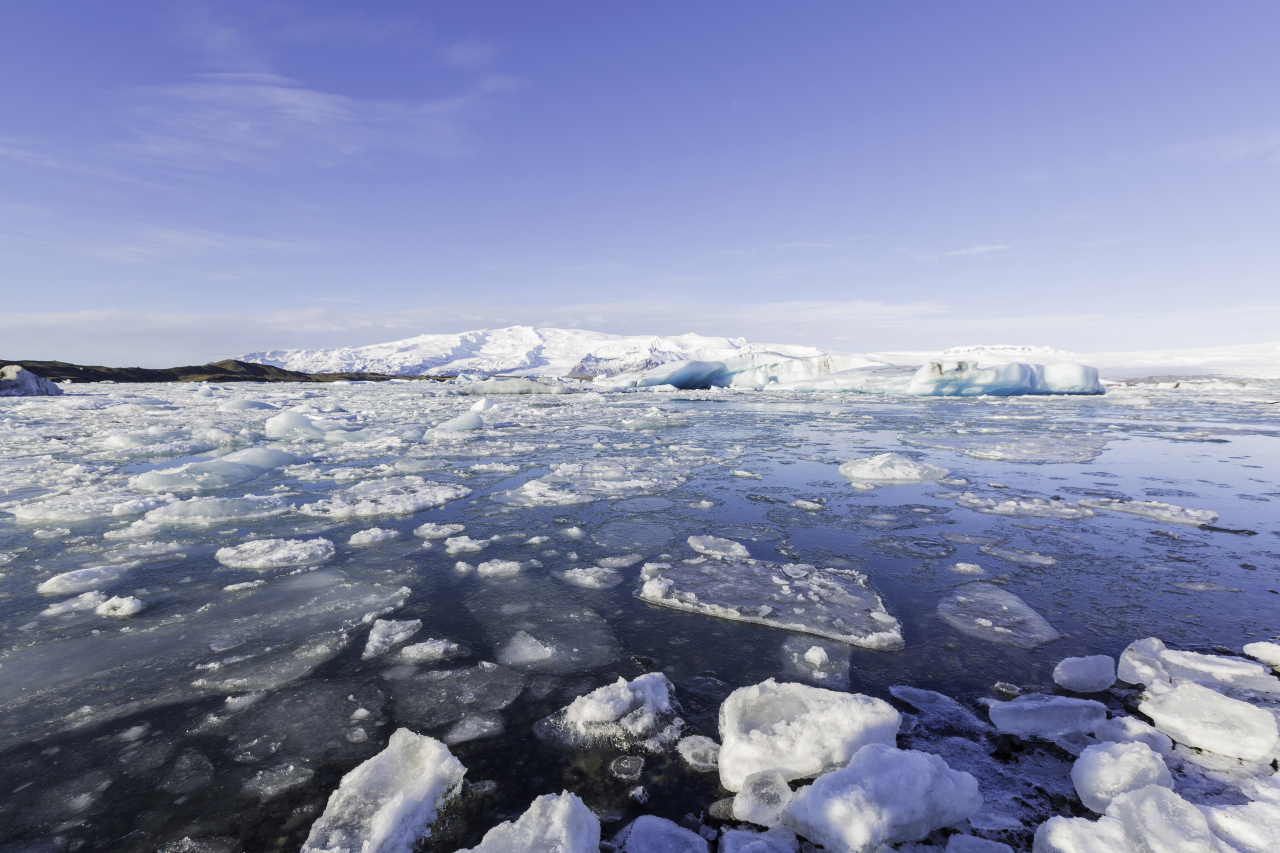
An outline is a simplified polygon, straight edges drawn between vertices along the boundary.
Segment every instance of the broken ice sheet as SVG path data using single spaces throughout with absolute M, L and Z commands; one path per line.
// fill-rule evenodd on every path
M 1030 649 L 1057 640 L 1061 636 L 1054 628 L 1019 597 L 1005 589 L 990 583 L 976 582 L 958 587 L 953 594 L 939 603 L 937 610 L 938 616 L 950 625 L 963 633 L 1001 644 Z
M 343 649 L 364 618 L 398 609 L 410 593 L 407 588 L 350 581 L 337 571 L 321 570 L 233 594 L 209 592 L 215 599 L 184 617 L 149 625 L 145 622 L 132 632 L 88 636 L 10 649 L 0 660 L 0 716 L 6 720 L 0 735 L 0 749 L 48 735 L 97 724 L 145 710 L 213 695 L 271 689 L 305 676 Z M 211 652 L 212 643 L 234 642 L 227 652 Z
M 636 595 L 648 603 L 735 621 L 747 622 L 814 635 L 874 650 L 897 650 L 903 647 L 901 625 L 886 610 L 879 596 L 872 590 L 866 576 L 852 569 L 819 569 L 805 565 L 726 563 L 712 561 L 698 565 L 649 563 L 642 570 Z
M 566 585 L 524 575 L 518 575 L 486 584 L 467 598 L 467 607 L 480 622 L 495 648 L 498 663 L 528 671 L 557 674 L 595 669 L 616 661 L 620 655 L 619 646 L 608 624 L 594 611 L 581 605 Z
M 524 689 L 526 679 L 518 672 L 487 661 L 475 666 L 449 670 L 430 670 L 391 680 L 394 705 L 394 716 L 398 722 L 422 731 L 440 728 L 469 716 L 502 710 L 512 703 Z

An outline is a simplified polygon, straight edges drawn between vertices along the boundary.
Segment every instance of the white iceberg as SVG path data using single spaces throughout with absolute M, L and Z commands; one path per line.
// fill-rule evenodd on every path
M 922 366 L 912 378 L 906 390 L 910 394 L 922 396 L 1000 396 L 1050 394 L 1097 395 L 1104 393 L 1096 368 L 1068 363 L 1044 365 L 1013 362 L 980 368 L 976 362 L 960 361 L 950 362 L 934 361 Z

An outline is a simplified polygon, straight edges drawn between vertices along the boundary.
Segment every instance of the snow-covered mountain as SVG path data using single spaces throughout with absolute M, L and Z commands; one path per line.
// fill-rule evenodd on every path
M 449 334 L 425 335 L 394 342 L 367 346 L 257 352 L 239 357 L 241 361 L 273 365 L 296 371 L 319 373 L 363 371 L 397 375 L 454 375 L 460 373 L 588 377 L 646 370 L 675 361 L 692 360 L 717 361 L 743 354 L 766 352 L 792 357 L 821 356 L 825 351 L 809 346 L 749 343 L 741 338 L 734 339 L 687 334 L 678 336 L 622 336 L 582 330 L 514 326 L 505 328 Z
M 754 354 L 773 354 L 792 359 L 839 355 L 841 363 L 856 356 L 799 345 L 750 343 L 743 339 L 688 334 L 676 336 L 623 336 L 584 330 L 514 326 L 449 334 L 423 335 L 395 342 L 357 347 L 264 351 L 241 356 L 239 360 L 313 373 L 362 371 L 398 375 L 455 375 L 461 373 L 588 377 L 643 373 L 680 361 L 720 362 Z M 1280 343 L 1179 350 L 1072 352 L 1045 346 L 1003 345 L 960 346 L 940 351 L 892 351 L 860 354 L 864 360 L 889 365 L 918 366 L 930 361 L 969 361 L 986 366 L 1014 362 L 1050 365 L 1075 363 L 1097 367 L 1103 379 L 1136 379 L 1146 377 L 1211 375 L 1248 378 L 1280 378 Z

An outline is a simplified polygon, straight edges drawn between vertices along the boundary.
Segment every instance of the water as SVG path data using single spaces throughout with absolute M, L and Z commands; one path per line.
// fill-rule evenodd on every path
M 1132 640 L 1154 635 L 1181 649 L 1230 651 L 1280 632 L 1280 412 L 1268 397 L 1130 388 L 1103 398 L 932 399 L 719 392 L 494 398 L 484 432 L 436 434 L 429 427 L 466 411 L 476 399 L 416 385 L 226 387 L 212 401 L 191 397 L 190 386 L 79 386 L 62 399 L 0 400 L 0 745 L 9 774 L 0 801 L 0 844 L 70 850 L 152 850 L 184 837 L 232 839 L 248 850 L 298 848 L 342 774 L 378 751 L 400 724 L 439 738 L 467 713 L 498 714 L 502 733 L 452 746 L 473 784 L 429 849 L 464 847 L 544 793 L 574 790 L 602 817 L 606 838 L 635 815 L 696 816 L 725 795 L 714 774 L 693 773 L 673 750 L 645 755 L 638 780 L 609 772 L 620 750 L 563 750 L 532 737 L 533 723 L 600 685 L 659 669 L 673 681 L 687 732 L 717 737 L 717 709 L 732 689 L 769 678 L 801 680 L 889 699 L 896 684 L 944 692 L 986 718 L 978 700 L 997 697 L 995 683 L 1052 691 L 1052 667 L 1065 656 L 1120 653 Z M 695 567 L 690 535 L 738 541 L 756 561 L 862 573 L 901 627 L 902 651 L 873 651 L 774 628 L 654 606 L 635 596 L 646 562 Z M 256 445 L 279 447 L 301 460 L 242 484 L 177 497 L 275 496 L 299 508 L 357 487 L 370 513 L 435 483 L 467 487 L 470 495 L 421 512 L 337 519 L 294 511 L 268 518 L 230 518 L 207 525 L 154 523 L 118 505 L 149 496 L 131 490 L 130 477 Z M 993 583 L 1023 599 L 1062 637 L 1035 649 L 1017 648 L 960 632 L 938 616 L 938 604 L 972 581 Z M 1153 501 L 1219 514 L 1213 530 L 1100 509 L 1081 519 L 978 513 L 975 497 L 1059 507 L 1108 498 Z M 126 620 L 96 615 L 93 608 L 45 616 L 45 609 L 83 593 L 40 594 L 35 587 L 57 574 L 97 565 L 124 567 L 118 578 L 88 590 L 137 598 L 146 609 Z M 255 538 L 330 539 L 336 556 L 322 566 L 227 569 L 214 554 Z M 414 666 L 387 655 L 361 658 L 374 615 L 424 623 L 409 643 L 441 638 L 461 645 L 461 657 Z M 836 473 L 840 461 L 893 451 L 949 470 L 946 481 L 854 489 Z M 276 411 L 219 412 L 216 403 L 242 397 L 301 408 L 311 419 L 330 421 L 328 439 L 265 441 L 264 422 Z M 1070 759 L 1049 753 L 1023 758 L 1005 793 L 1044 806 L 1025 826 L 1050 814 Z M 615 587 L 590 590 L 558 579 L 565 570 L 638 554 Z M 484 550 L 450 554 L 440 538 L 427 549 L 413 531 L 426 522 L 460 525 Z M 567 654 L 544 661 L 517 660 L 507 645 L 520 625 Z M 503 578 L 455 568 L 503 559 L 523 564 L 518 575 Z M 377 526 L 400 537 L 364 547 L 347 544 L 352 534 Z M 814 644 L 828 653 L 822 679 L 798 662 Z M 479 663 L 508 661 L 495 681 Z M 954 572 L 957 563 L 980 565 L 983 575 Z M 1003 836 L 1024 847 L 1030 832 Z

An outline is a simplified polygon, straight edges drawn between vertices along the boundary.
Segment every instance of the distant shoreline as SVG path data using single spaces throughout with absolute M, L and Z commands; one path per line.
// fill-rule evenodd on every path
M 442 381 L 452 377 L 440 376 L 407 376 L 362 372 L 330 373 L 305 373 L 268 365 L 250 363 L 229 359 L 204 365 L 158 368 L 87 366 L 55 361 L 9 360 L 0 359 L 0 365 L 19 365 L 39 377 L 57 382 L 69 381 L 74 384 L 111 382 L 124 383 L 221 382 L 263 382 L 268 383 L 301 382 L 368 381 L 411 380 Z

